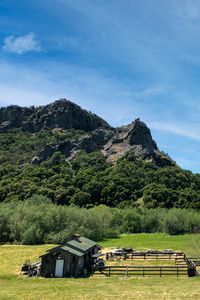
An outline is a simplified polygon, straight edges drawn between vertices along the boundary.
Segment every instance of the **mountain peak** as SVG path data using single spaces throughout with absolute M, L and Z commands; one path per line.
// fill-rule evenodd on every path
M 80 106 L 66 99 L 59 99 L 47 105 L 36 107 L 21 107 L 14 105 L 6 107 L 0 108 L 0 133 L 6 133 L 9 129 L 18 128 L 26 132 L 35 133 L 44 130 L 62 129 L 64 130 L 69 129 L 82 130 L 84 134 L 77 140 L 65 141 L 55 144 L 48 144 L 36 154 L 37 160 L 31 160 L 37 164 L 45 160 L 55 152 L 58 151 L 62 152 L 68 160 L 72 159 L 78 151 L 83 150 L 88 153 L 97 150 L 101 151 L 108 161 L 114 164 L 118 159 L 124 157 L 128 151 L 132 151 L 135 158 L 154 162 L 160 166 L 175 164 L 172 160 L 158 149 L 156 143 L 152 138 L 150 130 L 144 122 L 140 121 L 140 118 L 136 119 L 130 124 L 123 126 L 114 129 L 104 120 L 98 116 L 81 108 Z
M 149 161 L 154 162 L 159 166 L 170 165 L 174 164 L 170 157 L 166 156 L 163 152 L 159 151 L 156 143 L 152 138 L 150 130 L 145 123 L 141 121 L 138 117 L 130 124 L 116 128 L 113 136 L 104 146 L 102 152 L 107 158 L 111 163 L 115 163 L 118 159 L 124 157 L 128 152 L 132 151 L 136 159 L 140 159 Z
M 34 107 L 33 106 L 28 108 L 24 107 L 14 106 L 13 105 L 6 107 L 0 108 L 0 132 L 5 132 L 12 128 L 16 128 L 20 127 L 24 131 L 37 132 L 43 129 L 50 129 L 57 128 L 68 129 L 72 128 L 87 131 L 91 131 L 100 128 L 110 128 L 109 124 L 101 118 L 96 115 L 81 108 L 81 107 L 70 101 L 65 99 L 59 99 L 52 103 L 44 106 Z

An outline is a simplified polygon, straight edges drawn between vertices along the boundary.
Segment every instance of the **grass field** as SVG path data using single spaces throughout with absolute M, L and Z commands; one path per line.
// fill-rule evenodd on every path
M 200 277 L 193 278 L 183 277 L 178 278 L 174 277 L 165 277 L 161 278 L 157 277 L 131 278 L 118 277 L 112 278 L 100 277 L 94 277 L 83 279 L 56 279 L 30 278 L 20 275 L 20 269 L 23 262 L 27 259 L 33 261 L 37 261 L 39 256 L 53 245 L 28 246 L 16 245 L 2 245 L 0 248 L 0 299 L 41 299 L 39 300 L 48 299 L 81 299 L 85 300 L 100 299 L 162 299 L 200 299 Z M 198 250 L 194 245 L 194 235 L 170 236 L 162 234 L 133 234 L 131 235 L 123 235 L 117 239 L 112 239 L 102 242 L 101 245 L 106 248 L 121 246 L 128 246 L 137 249 L 162 249 L 171 248 L 175 250 L 180 250 L 184 251 L 189 255 L 199 255 Z
M 120 238 L 110 239 L 101 243 L 102 246 L 106 248 L 111 247 L 132 247 L 135 249 L 145 250 L 150 249 L 156 249 L 160 250 L 167 249 L 179 250 L 185 252 L 190 256 L 200 256 L 200 249 L 198 252 L 197 245 L 197 235 L 188 234 L 184 235 L 172 236 L 165 234 L 137 234 L 125 235 L 125 234 L 120 236 Z M 200 240 L 200 235 L 198 239 Z

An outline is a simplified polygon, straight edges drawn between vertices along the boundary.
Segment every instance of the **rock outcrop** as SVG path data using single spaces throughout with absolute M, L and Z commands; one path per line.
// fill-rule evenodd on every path
M 101 118 L 94 114 L 83 109 L 79 106 L 65 99 L 60 99 L 48 105 L 39 107 L 30 107 L 30 108 L 15 106 L 12 105 L 7 107 L 0 108 L 0 132 L 5 132 L 12 128 L 22 128 L 22 130 L 32 132 L 37 132 L 43 129 L 48 129 L 59 128 L 68 129 L 72 128 L 87 131 L 92 131 L 99 128 L 110 128 L 109 124 Z
M 12 106 L 4 107 L 0 108 L 0 132 L 5 132 L 10 129 L 20 127 L 22 127 L 24 121 L 25 123 L 32 114 L 33 114 L 35 110 L 34 107 L 28 107 L 30 108 L 15 106 L 17 105 L 10 105 Z
M 58 151 L 65 155 L 67 160 L 73 159 L 78 151 L 83 150 L 89 153 L 97 150 L 101 151 L 106 158 L 108 162 L 115 164 L 118 159 L 124 157 L 129 150 L 134 154 L 135 159 L 140 159 L 156 163 L 158 166 L 162 166 L 175 164 L 170 157 L 159 150 L 155 142 L 152 138 L 150 131 L 146 124 L 137 119 L 128 125 L 117 128 L 113 128 L 105 121 L 96 115 L 83 109 L 79 106 L 65 99 L 60 99 L 49 105 L 38 107 L 31 107 L 27 108 L 15 106 L 11 106 L 4 108 L 0 108 L 0 133 L 6 133 L 9 129 L 16 128 L 20 128 L 24 131 L 34 133 L 43 130 L 58 130 L 75 129 L 82 130 L 84 134 L 78 139 L 65 140 L 57 143 L 49 143 L 32 158 L 31 164 L 37 165 L 46 160 Z
M 147 125 L 139 120 L 141 119 L 137 119 L 129 125 L 120 127 L 115 129 L 115 133 L 113 137 L 103 148 L 102 153 L 107 157 L 109 161 L 114 162 L 119 158 L 124 156 L 128 151 L 133 150 L 134 154 L 136 158 L 146 160 L 150 160 L 154 161 L 156 157 L 159 152 L 158 148 L 155 142 L 152 138 L 151 133 Z
M 124 157 L 128 151 L 132 151 L 136 159 L 140 159 L 145 160 L 151 162 L 155 162 L 159 166 L 171 165 L 175 163 L 169 156 L 159 150 L 156 143 L 152 138 L 150 130 L 145 123 L 140 121 L 140 119 L 137 119 L 128 125 L 120 127 L 115 129 L 115 132 L 112 138 L 108 142 L 108 143 L 103 146 L 102 152 L 106 157 L 109 162 L 114 163 L 120 158 Z
M 73 158 L 77 152 L 78 151 L 82 150 L 88 153 L 98 150 L 102 149 L 102 148 L 109 140 L 113 135 L 113 134 L 112 130 L 102 129 L 98 129 L 94 131 L 86 134 L 82 136 L 77 140 L 73 139 L 69 141 L 65 141 L 57 143 L 51 143 L 46 145 L 43 150 L 39 152 L 37 156 L 34 157 L 31 161 L 31 163 L 35 165 L 41 162 L 46 160 L 50 157 L 56 152 L 60 152 L 65 155 L 66 159 L 69 160 L 73 159 Z
M 70 160 L 74 158 L 74 157 L 78 151 L 82 150 L 88 153 L 95 151 L 100 150 L 106 158 L 108 162 L 115 164 L 119 158 L 123 158 L 130 150 L 134 155 L 135 159 L 140 159 L 155 163 L 159 166 L 173 165 L 174 163 L 169 156 L 160 151 L 159 150 L 154 140 L 152 139 L 150 131 L 146 124 L 142 122 L 138 119 L 137 119 L 129 125 L 118 128 L 112 130 L 104 129 L 98 129 L 94 131 L 89 132 L 82 136 L 77 140 L 64 141 L 56 144 L 51 143 L 45 146 L 43 150 L 38 153 L 38 155 L 32 159 L 32 164 L 36 164 L 36 165 L 40 162 L 44 161 L 50 157 L 56 152 L 58 151 L 65 155 L 66 160 Z

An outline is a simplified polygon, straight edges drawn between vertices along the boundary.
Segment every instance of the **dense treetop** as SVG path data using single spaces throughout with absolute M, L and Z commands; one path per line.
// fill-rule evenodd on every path
M 103 204 L 113 207 L 141 207 L 154 208 L 159 207 L 170 208 L 174 207 L 200 209 L 200 174 L 193 174 L 192 172 L 183 170 L 176 165 L 161 167 L 156 166 L 154 163 L 136 159 L 134 152 L 130 150 L 123 158 L 117 160 L 115 165 L 108 163 L 100 151 L 95 151 L 88 153 L 82 151 L 78 151 L 73 159 L 69 160 L 60 152 L 55 152 L 46 160 L 37 165 L 30 164 L 31 158 L 48 143 L 80 138 L 85 132 L 73 129 L 60 131 L 48 130 L 32 133 L 28 132 L 24 132 L 20 129 L 11 129 L 5 134 L 0 134 L 0 201 L 3 202 L 23 201 L 35 195 L 42 195 L 48 197 L 52 202 L 63 205 L 75 205 L 88 208 L 96 205 Z

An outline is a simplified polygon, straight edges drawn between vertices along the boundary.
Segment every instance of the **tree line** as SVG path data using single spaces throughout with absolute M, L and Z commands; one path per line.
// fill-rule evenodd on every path
M 115 237 L 122 233 L 145 233 L 162 232 L 170 234 L 200 233 L 200 213 L 190 209 L 182 209 L 174 208 L 170 209 L 160 208 L 155 209 L 139 208 L 119 209 L 121 208 L 112 208 L 102 205 L 88 209 L 74 206 L 63 206 L 54 204 L 50 200 L 43 196 L 35 196 L 22 202 L 10 203 L 0 203 L 0 243 L 40 244 L 45 243 L 65 243 L 76 231 L 82 235 L 97 241 L 108 238 Z

